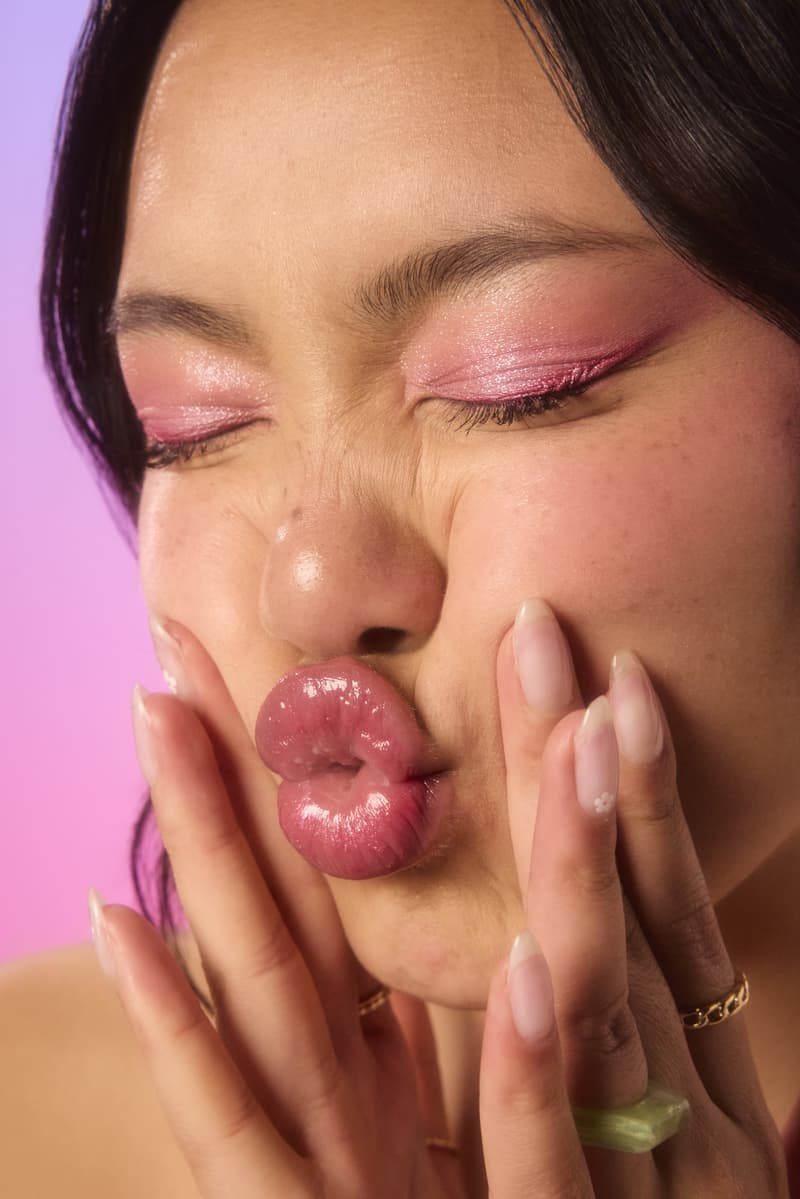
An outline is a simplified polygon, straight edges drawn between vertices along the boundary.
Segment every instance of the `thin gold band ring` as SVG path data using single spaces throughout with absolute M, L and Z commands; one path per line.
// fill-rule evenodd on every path
M 389 1000 L 390 992 L 388 988 L 382 986 L 374 992 L 358 1002 L 358 1013 L 361 1018 L 379 1008 Z
M 747 1004 L 750 994 L 748 981 L 744 972 L 737 972 L 733 987 L 723 996 L 702 1006 L 678 1012 L 684 1028 L 695 1030 L 722 1023 L 741 1010 Z
M 425 1143 L 427 1148 L 446 1152 L 458 1157 L 461 1157 L 461 1151 L 458 1145 L 454 1142 L 445 1138 L 432 1137 L 426 1139 Z

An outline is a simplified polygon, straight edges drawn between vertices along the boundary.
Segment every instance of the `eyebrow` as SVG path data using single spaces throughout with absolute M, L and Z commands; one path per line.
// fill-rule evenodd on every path
M 118 296 L 113 304 L 107 327 L 109 334 L 115 338 L 130 334 L 173 331 L 188 334 L 224 348 L 238 351 L 254 349 L 257 340 L 243 314 L 232 308 L 217 307 L 183 295 L 147 290 L 137 290 Z
M 393 324 L 409 316 L 426 302 L 438 296 L 462 293 L 525 264 L 555 257 L 615 252 L 638 254 L 658 248 L 662 244 L 653 234 L 613 232 L 586 225 L 569 225 L 551 217 L 537 219 L 532 228 L 530 218 L 486 227 L 478 232 L 422 250 L 414 251 L 384 266 L 368 280 L 344 288 L 344 304 L 358 324 Z M 186 295 L 148 290 L 136 290 L 119 296 L 114 303 L 107 328 L 112 336 L 177 330 L 230 350 L 251 352 L 259 346 L 259 334 L 248 323 L 243 310 L 214 306 Z

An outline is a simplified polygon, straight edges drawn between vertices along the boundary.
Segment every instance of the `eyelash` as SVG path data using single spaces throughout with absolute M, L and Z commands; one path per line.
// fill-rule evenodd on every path
M 145 451 L 145 468 L 156 469 L 167 467 L 179 462 L 187 463 L 197 456 L 204 456 L 212 450 L 220 451 L 230 445 L 238 433 L 252 422 L 246 422 L 228 429 L 224 429 L 202 438 L 193 440 L 164 442 L 152 439 L 148 439 Z
M 449 401 L 455 405 L 455 411 L 447 420 L 459 430 L 470 431 L 491 422 L 499 426 L 510 426 L 530 417 L 538 417 L 569 406 L 571 401 L 583 395 L 597 379 L 578 385 L 536 395 L 521 396 L 510 400 L 490 403 Z M 149 440 L 145 452 L 146 469 L 158 469 L 179 463 L 187 463 L 197 456 L 203 456 L 213 449 L 219 451 L 228 447 L 235 435 L 248 426 L 249 422 L 196 440 L 168 442 Z
M 510 426 L 530 417 L 537 417 L 568 407 L 573 400 L 583 395 L 598 379 L 594 378 L 590 381 L 541 394 L 522 396 L 501 402 L 483 403 L 470 401 L 458 402 L 456 409 L 447 419 L 460 431 L 470 431 L 491 422 L 499 426 Z

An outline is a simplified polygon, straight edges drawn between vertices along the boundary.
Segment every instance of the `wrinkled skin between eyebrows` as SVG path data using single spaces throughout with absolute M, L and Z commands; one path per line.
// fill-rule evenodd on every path
M 663 699 L 676 744 L 682 798 L 716 899 L 746 879 L 795 832 L 800 630 L 800 351 L 787 337 L 704 281 L 665 250 L 571 123 L 506 8 L 498 1 L 395 4 L 190 0 L 179 12 L 152 81 L 135 156 L 120 296 L 142 291 L 179 295 L 223 311 L 228 319 L 191 333 L 172 308 L 144 305 L 118 336 L 128 386 L 150 437 L 191 439 L 246 418 L 248 427 L 189 462 L 147 473 L 139 526 L 142 579 L 149 608 L 188 625 L 215 658 L 250 731 L 266 692 L 293 666 L 341 654 L 361 655 L 409 697 L 454 775 L 458 798 L 442 846 L 415 868 L 368 882 L 332 880 L 333 891 L 355 950 L 376 976 L 428 998 L 463 1007 L 483 1004 L 490 970 L 522 923 L 508 829 L 495 682 L 495 650 L 524 597 L 540 594 L 552 603 L 570 639 L 586 701 L 606 689 L 610 656 L 624 646 L 640 653 Z M 593 228 L 642 244 L 533 253 L 403 305 L 359 303 L 370 280 L 408 255 L 504 225 L 551 237 L 553 223 Z M 507 426 L 462 427 L 464 402 L 502 398 L 582 362 L 644 344 L 646 351 L 560 411 Z M 266 768 L 263 809 L 250 814 L 259 839 L 274 853 L 288 852 L 276 827 L 274 793 Z

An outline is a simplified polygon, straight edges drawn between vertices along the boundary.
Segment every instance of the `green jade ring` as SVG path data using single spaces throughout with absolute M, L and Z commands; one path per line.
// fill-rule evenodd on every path
M 650 1079 L 644 1096 L 635 1103 L 611 1109 L 572 1108 L 580 1142 L 584 1145 L 609 1149 L 630 1153 L 648 1152 L 674 1135 L 682 1125 L 690 1111 L 689 1100 Z

